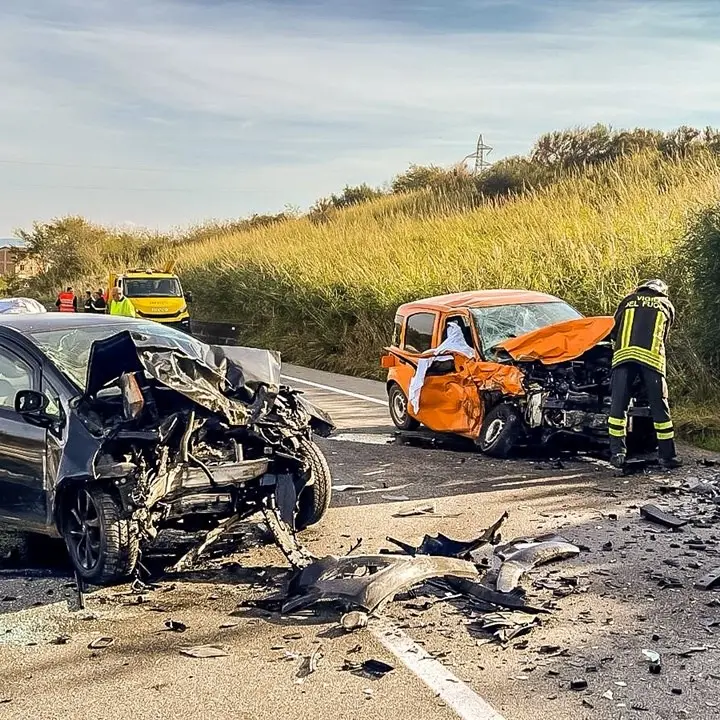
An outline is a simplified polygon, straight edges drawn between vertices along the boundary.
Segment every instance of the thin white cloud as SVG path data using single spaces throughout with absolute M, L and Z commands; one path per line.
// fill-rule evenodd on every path
M 412 162 L 454 162 L 471 150 L 478 131 L 495 147 L 494 157 L 524 151 L 539 132 L 566 126 L 598 122 L 669 127 L 683 123 L 720 124 L 720 42 L 706 34 L 691 5 L 628 3 L 597 13 L 590 2 L 559 8 L 538 32 L 420 29 L 399 24 L 308 17 L 288 3 L 281 12 L 266 4 L 179 5 L 166 0 L 82 3 L 78 0 L 39 1 L 31 12 L 13 0 L 0 11 L 0 80 L 4 89 L 0 128 L 0 234 L 38 218 L 75 211 L 109 223 L 126 219 L 161 226 L 281 208 L 286 203 L 303 205 L 348 183 L 382 182 Z M 3 164 L 2 160 L 32 160 L 80 167 Z M 158 172 L 132 172 L 131 167 L 166 169 Z

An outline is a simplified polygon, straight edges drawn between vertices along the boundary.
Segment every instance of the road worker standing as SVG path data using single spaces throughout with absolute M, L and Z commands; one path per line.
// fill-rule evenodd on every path
M 683 463 L 676 455 L 673 424 L 670 414 L 666 378 L 666 354 L 665 345 L 669 330 L 675 319 L 675 310 L 668 296 L 668 286 L 663 280 L 654 279 L 643 282 L 637 289 L 622 300 L 615 314 L 615 325 L 611 335 L 614 345 L 609 426 L 611 461 L 615 467 L 622 467 L 626 460 L 627 413 L 634 381 L 640 376 L 646 390 L 657 439 L 660 462 L 666 468 L 678 468 Z
M 77 312 L 77 298 L 74 293 L 72 287 L 68 287 L 65 291 L 59 293 L 55 304 L 60 312 Z
M 108 313 L 111 315 L 131 317 L 133 318 L 137 317 L 136 311 L 130 299 L 124 296 L 121 289 L 116 286 L 112 288 L 108 305 Z

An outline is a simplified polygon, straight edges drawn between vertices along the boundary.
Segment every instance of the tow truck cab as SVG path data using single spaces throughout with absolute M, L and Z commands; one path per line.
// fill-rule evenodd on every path
M 187 304 L 192 302 L 192 294 L 183 292 L 179 277 L 172 272 L 173 263 L 168 263 L 162 270 L 146 269 L 132 269 L 119 274 L 110 273 L 108 284 L 108 297 L 112 288 L 116 286 L 120 287 L 124 295 L 131 300 L 139 318 L 152 320 L 188 333 L 190 332 L 190 317 Z

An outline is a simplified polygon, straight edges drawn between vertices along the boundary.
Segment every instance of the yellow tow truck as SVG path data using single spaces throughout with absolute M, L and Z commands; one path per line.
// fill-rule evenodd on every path
M 134 269 L 125 271 L 119 274 L 111 273 L 108 282 L 108 298 L 112 288 L 116 286 L 120 287 L 124 295 L 130 299 L 139 317 L 152 320 L 185 332 L 190 333 L 190 317 L 187 304 L 192 302 L 192 294 L 183 292 L 179 277 L 173 273 L 174 261 L 169 261 L 162 270 L 146 269 Z

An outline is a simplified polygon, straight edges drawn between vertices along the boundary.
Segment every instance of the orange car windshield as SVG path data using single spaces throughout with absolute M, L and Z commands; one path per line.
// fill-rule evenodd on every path
M 497 345 L 509 339 L 514 338 L 550 325 L 584 317 L 567 303 L 560 301 L 547 302 L 474 308 L 472 310 L 473 317 L 486 359 L 492 359 L 493 352 Z

